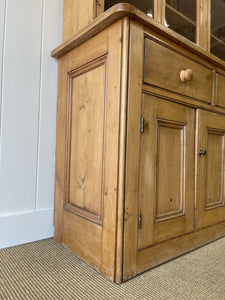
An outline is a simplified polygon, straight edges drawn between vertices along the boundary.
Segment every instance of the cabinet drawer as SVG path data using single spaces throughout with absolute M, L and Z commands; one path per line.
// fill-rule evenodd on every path
M 216 105 L 218 106 L 225 107 L 225 76 L 221 74 L 217 74 L 217 96 Z
M 169 91 L 203 101 L 207 103 L 212 103 L 213 81 L 213 71 L 208 67 L 186 56 L 180 52 L 165 44 L 149 38 L 145 38 L 145 47 L 144 70 L 144 83 L 159 87 Z M 181 81 L 180 76 L 180 72 L 189 69 L 192 71 L 192 78 L 184 82 Z

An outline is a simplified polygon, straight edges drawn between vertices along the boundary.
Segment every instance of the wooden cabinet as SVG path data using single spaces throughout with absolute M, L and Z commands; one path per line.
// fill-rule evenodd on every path
M 225 141 L 225 101 L 224 94 L 225 62 L 180 36 L 128 4 L 120 4 L 111 8 L 72 38 L 61 45 L 52 52 L 53 57 L 59 58 L 55 195 L 55 238 L 67 246 L 111 280 L 119 283 L 133 277 L 141 272 L 225 235 Z
M 63 40 L 65 41 L 97 17 L 114 5 L 121 2 L 131 4 L 151 18 L 153 18 L 168 28 L 174 31 L 222 59 L 225 60 L 225 24 L 224 20 L 225 10 L 225 4 L 224 0 L 190 0 L 186 1 L 180 0 L 64 0 L 63 33 Z

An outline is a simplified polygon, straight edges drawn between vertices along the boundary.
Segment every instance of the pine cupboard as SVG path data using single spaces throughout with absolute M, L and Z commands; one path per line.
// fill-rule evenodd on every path
M 224 20 L 225 4 L 224 0 L 189 0 L 185 1 L 181 0 L 64 0 L 63 29 L 63 41 L 65 41 L 81 29 L 82 29 L 105 11 L 117 3 L 126 2 L 134 6 L 150 17 L 154 18 L 157 21 L 210 52 L 224 60 L 225 60 L 225 22 Z
M 119 4 L 112 7 L 53 51 L 52 56 L 58 59 L 58 89 L 54 226 L 56 239 L 61 242 L 111 280 L 120 283 L 150 268 L 221 237 L 225 235 L 225 106 L 225 62 L 164 26 L 129 4 Z

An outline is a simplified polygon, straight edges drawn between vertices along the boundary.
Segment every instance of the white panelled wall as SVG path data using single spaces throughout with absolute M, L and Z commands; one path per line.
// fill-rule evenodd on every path
M 55 146 L 56 114 L 57 86 L 57 61 L 50 57 L 51 51 L 61 43 L 63 0 L 0 0 L 0 248 L 7 247 L 53 236 L 54 176 Z

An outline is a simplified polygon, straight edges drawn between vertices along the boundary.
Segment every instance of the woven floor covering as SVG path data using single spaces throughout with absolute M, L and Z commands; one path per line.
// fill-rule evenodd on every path
M 0 250 L 0 299 L 101 299 L 151 299 L 158 300 L 163 299 L 167 300 L 172 299 L 186 300 L 190 299 L 219 300 L 225 299 L 225 237 L 215 242 L 146 272 L 127 282 L 120 285 L 114 284 L 106 279 L 91 267 L 81 260 L 68 249 L 54 240 L 49 239 L 28 244 Z

